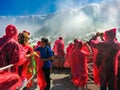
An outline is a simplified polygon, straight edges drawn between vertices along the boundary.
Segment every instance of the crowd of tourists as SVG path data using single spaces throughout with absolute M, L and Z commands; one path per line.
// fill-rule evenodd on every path
M 74 39 L 73 42 L 69 43 L 69 45 L 65 46 L 65 42 L 63 37 L 58 37 L 58 39 L 54 42 L 54 46 L 52 48 L 50 41 L 46 38 L 41 38 L 41 40 L 37 41 L 36 45 L 31 45 L 29 42 L 30 36 L 30 32 L 27 30 L 23 30 L 22 32 L 18 32 L 16 26 L 12 25 L 7 25 L 5 29 L 5 35 L 3 35 L 0 39 L 0 68 L 13 64 L 13 67 L 9 70 L 10 69 L 2 70 L 0 72 L 0 90 L 14 90 L 18 89 L 24 85 L 32 76 L 33 74 L 36 75 L 37 81 L 38 87 L 39 85 L 40 90 L 50 90 L 51 82 L 50 84 L 51 77 L 50 79 L 51 68 L 53 67 L 61 72 L 61 70 L 66 69 L 64 68 L 69 68 L 71 72 L 70 74 L 72 83 L 76 86 L 79 87 L 79 90 L 84 90 L 88 80 L 88 68 L 87 64 L 92 63 L 93 63 L 93 76 L 94 76 L 93 80 L 96 85 L 99 85 L 100 89 L 101 90 L 113 90 L 120 90 L 120 44 L 118 40 L 117 41 L 116 33 L 117 29 L 115 28 L 106 31 L 101 33 L 97 32 L 89 41 L 83 42 L 82 40 Z M 31 81 L 26 85 L 26 89 L 30 90 L 28 89 L 34 84 L 33 80 L 29 80 Z

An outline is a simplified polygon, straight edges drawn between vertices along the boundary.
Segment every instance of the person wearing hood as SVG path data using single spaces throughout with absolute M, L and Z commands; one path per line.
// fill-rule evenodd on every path
M 75 48 L 76 50 L 76 47 L 79 41 L 77 40 L 79 39 L 74 39 L 74 44 L 73 44 L 71 49 L 67 58 L 67 63 L 70 67 L 71 68 L 72 61 L 71 56 L 72 56 L 72 52 L 73 52 Z M 65 63 L 66 63 L 66 62 L 65 61 Z
M 66 50 L 66 54 L 64 66 L 66 68 L 70 68 L 69 55 L 71 50 L 74 45 L 71 43 L 67 46 Z
M 6 33 L 1 39 L 0 37 L 0 60 L 1 64 L 0 62 L 0 68 L 10 64 L 17 64 L 15 63 L 19 62 L 20 55 L 20 51 L 19 44 L 17 42 L 17 38 L 18 32 L 15 26 L 11 25 L 8 25 L 5 30 L 5 34 Z
M 8 65 L 13 64 L 15 65 L 11 68 L 11 72 L 6 71 L 8 70 L 2 71 L 0 71 L 0 90 L 6 90 L 4 89 L 9 90 L 7 89 L 11 90 L 15 90 L 17 86 L 18 87 L 21 83 L 21 80 L 18 74 L 16 73 L 18 73 L 17 68 L 18 70 L 18 65 L 20 58 L 20 49 L 19 45 L 17 41 L 18 31 L 14 25 L 8 25 L 5 30 L 5 34 L 4 36 L 0 38 L 0 68 L 1 68 Z
M 84 90 L 84 88 L 86 84 L 88 79 L 87 70 L 87 61 L 85 57 L 89 55 L 88 54 L 84 49 L 84 45 L 82 41 L 79 41 L 76 46 L 76 47 L 73 51 L 71 57 L 72 58 L 71 65 L 72 79 L 72 81 L 74 85 L 79 87 L 79 90 Z
M 96 58 L 96 62 L 95 63 L 97 67 L 99 70 L 99 76 L 100 86 L 100 90 L 107 90 L 107 85 L 108 87 L 108 89 L 111 90 L 117 90 L 116 83 L 116 78 L 117 74 L 116 71 L 117 71 L 116 69 L 117 63 L 116 63 L 118 59 L 117 57 L 116 59 L 119 49 L 120 49 L 119 46 L 120 48 L 118 41 L 117 43 L 115 39 L 116 37 L 116 28 L 113 28 L 113 29 L 105 31 L 104 36 L 104 41 L 102 42 L 97 42 L 93 40 L 91 41 L 91 45 L 92 47 L 97 49 L 98 51 Z
M 58 67 L 56 68 L 63 69 L 64 65 L 64 55 L 65 57 L 64 46 L 65 48 L 63 37 L 59 37 L 59 39 L 55 41 L 54 47 L 53 48 L 54 54 L 58 56 L 58 62 L 56 66 Z

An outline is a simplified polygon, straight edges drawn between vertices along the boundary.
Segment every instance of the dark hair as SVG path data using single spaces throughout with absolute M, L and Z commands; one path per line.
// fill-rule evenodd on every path
M 63 37 L 59 37 L 59 40 L 63 40 Z
M 21 43 L 19 44 L 25 45 L 26 44 L 26 40 L 30 38 L 25 34 L 23 33 L 19 33 L 18 38 L 18 43 Z
M 23 45 L 25 44 L 25 35 L 23 33 L 19 33 L 18 38 L 18 43 L 19 43 Z
M 78 43 L 78 39 L 74 39 L 74 43 Z
M 48 44 L 48 39 L 46 38 L 41 38 L 41 42 L 46 43 L 47 46 Z

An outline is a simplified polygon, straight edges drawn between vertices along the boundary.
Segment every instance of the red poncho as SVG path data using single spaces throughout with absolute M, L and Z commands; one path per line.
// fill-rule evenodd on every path
M 118 66 L 116 62 L 118 61 L 118 58 L 116 58 L 118 54 L 119 48 L 120 50 L 119 45 L 119 43 L 118 43 L 114 40 L 116 35 L 115 29 L 111 29 L 113 30 L 106 31 L 104 35 L 105 35 L 104 38 L 105 36 L 105 41 L 103 42 L 98 42 L 92 41 L 91 46 L 99 50 L 98 51 L 96 58 L 96 62 L 95 63 L 96 65 L 99 69 L 99 73 L 100 85 L 103 86 L 106 84 L 107 86 L 107 83 L 116 90 L 115 87 L 116 89 L 116 77 L 115 79 L 117 72 L 116 74 L 117 69 L 116 71 L 117 68 L 116 67 Z
M 64 48 L 64 41 L 62 40 L 56 40 L 54 44 L 53 50 L 56 55 L 60 56 L 64 56 L 65 55 Z
M 1 74 L 0 72 L 0 90 L 16 90 L 17 87 L 21 85 L 21 80 L 18 74 L 6 72 L 2 72 Z
M 6 90 L 10 89 L 11 90 L 15 90 L 15 88 L 21 84 L 21 82 L 20 77 L 16 74 L 17 72 L 17 65 L 19 61 L 20 57 L 20 51 L 19 44 L 16 42 L 17 30 L 15 27 L 16 26 L 10 25 L 7 26 L 5 32 L 6 30 L 6 35 L 1 38 L 0 39 L 0 68 L 6 66 L 10 64 L 17 64 L 11 69 L 12 73 L 6 72 L 8 71 L 4 72 L 1 72 L 0 75 L 0 90 Z
M 92 48 L 91 46 L 93 53 L 93 70 L 94 82 L 96 84 L 99 86 L 100 85 L 99 74 L 99 69 L 96 65 L 95 63 L 96 63 L 97 58 L 96 57 L 99 51 L 95 48 Z M 96 40 L 94 41 L 99 42 L 97 38 L 96 39 Z
M 59 41 L 60 40 L 56 40 L 53 47 L 54 54 L 57 54 L 57 45 Z
M 6 30 L 6 35 L 1 38 L 0 39 L 0 67 L 3 67 L 10 64 L 15 64 L 19 62 L 20 56 L 20 51 L 19 44 L 14 40 L 16 40 L 17 32 L 17 28 L 16 30 L 15 26 L 11 25 L 9 25 L 7 26 L 5 32 Z M 17 68 L 15 66 L 13 70 L 12 68 L 12 71 L 17 72 Z
M 44 72 L 43 72 L 42 68 L 44 64 L 44 62 L 40 61 L 40 58 L 39 57 L 35 57 L 35 58 L 37 65 L 37 76 L 38 84 L 40 88 L 40 90 L 44 90 L 44 89 L 46 86 L 46 81 L 44 76 Z
M 96 65 L 95 63 L 97 59 L 96 60 L 97 53 L 98 55 L 98 50 L 94 48 L 93 49 L 93 70 L 94 80 L 95 84 L 99 85 L 100 84 L 99 77 L 99 69 Z
M 23 79 L 27 78 L 29 75 L 27 72 L 28 71 L 28 67 L 31 61 L 32 60 L 28 60 L 29 58 L 24 57 L 28 54 L 32 53 L 33 51 L 33 49 L 28 45 L 24 45 L 26 46 L 21 45 L 21 56 L 20 60 L 19 65 L 23 65 L 22 68 L 22 73 L 21 71 L 22 75 L 22 77 L 21 75 L 22 79 Z M 30 76 L 31 76 L 32 75 L 30 75 Z M 29 79 L 30 78 L 28 78 L 28 79 Z
M 70 62 L 69 57 L 71 50 L 72 49 L 74 45 L 73 44 L 69 44 L 67 48 L 66 49 L 66 57 L 64 65 L 64 67 L 69 68 L 70 68 Z
M 87 56 L 86 52 L 81 49 L 76 47 L 72 52 L 71 55 L 71 65 L 72 79 L 73 83 L 77 86 L 84 87 L 86 84 L 88 79 L 87 72 L 87 62 L 85 58 L 86 54 Z

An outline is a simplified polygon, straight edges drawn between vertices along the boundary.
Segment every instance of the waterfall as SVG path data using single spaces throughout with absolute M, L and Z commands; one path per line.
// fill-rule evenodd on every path
M 115 1 L 107 2 L 108 3 L 102 2 L 98 4 L 90 4 L 80 8 L 69 8 L 65 10 L 51 14 L 45 15 L 39 15 L 21 16 L 0 16 L 0 35 L 1 37 L 4 33 L 5 26 L 8 24 L 12 24 L 16 25 L 16 26 L 19 31 L 20 32 L 24 30 L 24 29 L 30 31 L 32 36 L 40 38 L 41 37 L 47 37 L 52 41 L 53 41 L 59 36 L 63 36 L 68 44 L 70 42 L 75 38 L 80 38 L 78 39 L 88 40 L 94 34 L 98 31 L 103 32 L 108 29 L 115 27 L 119 28 L 120 26 L 120 12 L 119 14 L 120 6 L 120 1 L 118 0 L 113 0 Z M 118 41 L 119 39 L 119 32 L 120 30 L 118 30 Z

